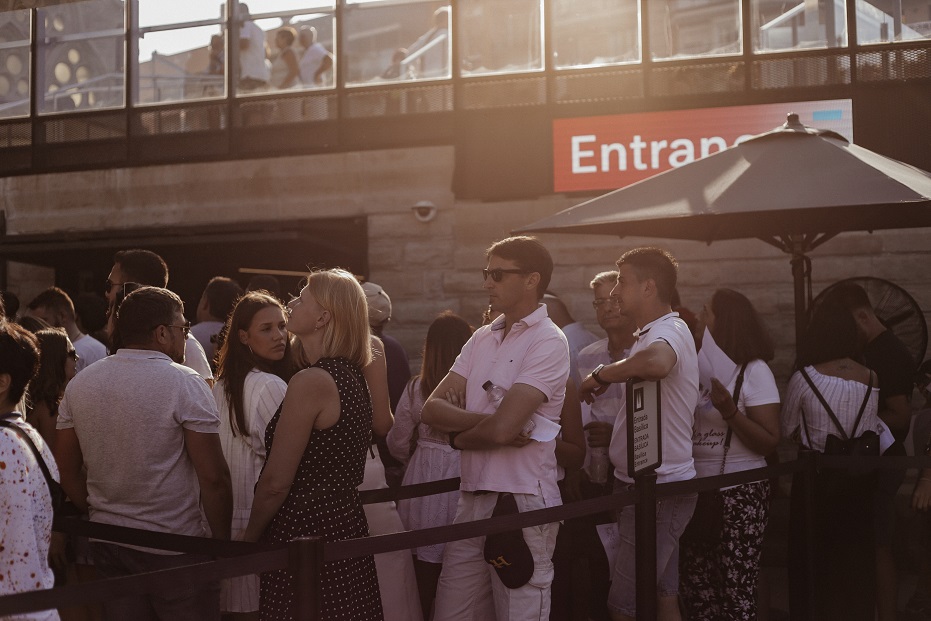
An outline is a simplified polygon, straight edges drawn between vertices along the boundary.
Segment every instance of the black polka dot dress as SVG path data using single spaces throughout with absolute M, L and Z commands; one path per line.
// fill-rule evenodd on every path
M 264 541 L 287 542 L 299 537 L 319 536 L 328 542 L 368 536 L 367 521 L 356 489 L 363 481 L 366 454 L 371 442 L 372 408 L 367 385 L 359 368 L 344 358 L 325 358 L 312 365 L 327 371 L 335 381 L 340 396 L 341 412 L 338 422 L 328 429 L 313 431 L 300 463 L 288 496 L 264 534 Z M 328 621 L 381 621 L 383 617 L 375 564 L 372 556 L 330 562 L 323 565 L 321 583 L 321 619 Z M 260 619 L 271 621 L 296 619 L 294 592 L 308 586 L 294 584 L 293 574 L 286 569 L 262 574 L 260 592 Z M 266 428 L 266 442 L 269 456 L 273 452 L 275 431 L 281 413 L 279 409 Z

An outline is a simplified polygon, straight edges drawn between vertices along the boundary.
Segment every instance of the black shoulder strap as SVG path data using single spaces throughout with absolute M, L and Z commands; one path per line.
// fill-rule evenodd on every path
M 852 437 L 856 437 L 856 432 L 870 398 L 873 386 L 873 371 L 869 372 L 869 379 L 866 391 L 853 426 L 850 436 L 845 432 L 836 416 L 827 403 L 823 396 L 814 385 L 812 380 L 803 367 L 801 371 L 804 378 L 825 409 L 832 421 L 841 433 L 842 439 L 846 440 Z M 806 433 L 808 433 L 807 424 L 806 422 Z M 803 411 L 803 423 L 804 421 L 804 409 Z
M 835 414 L 813 382 L 803 366 L 800 371 L 803 377 L 806 381 L 814 394 L 819 400 L 832 421 L 840 433 L 843 440 L 849 439 L 848 435 L 842 426 Z M 808 433 L 807 424 L 806 422 L 806 433 Z M 811 441 L 811 437 L 809 433 L 809 441 Z
M 871 369 L 869 372 L 869 378 L 867 388 L 856 419 L 853 426 L 852 436 L 856 437 L 857 433 L 857 429 L 866 409 L 872 391 L 874 374 Z
M 736 380 L 734 390 L 732 394 L 732 398 L 736 407 L 738 403 L 740 393 L 744 379 L 745 373 L 748 363 L 744 363 L 741 367 Z M 724 474 L 725 465 L 727 456 L 731 442 L 733 432 L 732 428 L 728 425 L 728 429 L 726 435 L 724 447 L 724 454 L 722 459 L 721 472 L 718 474 Z
M 48 486 L 50 493 L 54 497 L 52 484 L 54 480 L 38 448 L 28 434 L 16 425 L 8 421 L 8 419 L 0 419 L 0 427 L 8 428 L 25 441 L 33 453 L 42 471 Z

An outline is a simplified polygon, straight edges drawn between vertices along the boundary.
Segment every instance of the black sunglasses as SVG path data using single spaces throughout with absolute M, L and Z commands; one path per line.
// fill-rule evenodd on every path
M 181 325 L 169 324 L 159 324 L 169 328 L 176 328 L 181 329 L 183 335 L 186 339 L 190 333 L 191 329 L 191 322 L 187 322 Z
M 490 270 L 485 268 L 482 271 L 484 281 L 490 276 L 494 282 L 499 283 L 502 281 L 504 274 L 528 274 L 528 271 L 519 269 L 511 269 L 495 268 Z

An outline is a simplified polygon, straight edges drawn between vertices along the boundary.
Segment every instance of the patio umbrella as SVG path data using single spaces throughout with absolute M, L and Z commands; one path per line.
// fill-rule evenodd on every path
M 931 174 L 848 142 L 836 132 L 811 128 L 800 123 L 797 115 L 791 113 L 783 126 L 701 159 L 580 204 L 515 231 L 519 233 L 571 233 L 672 238 L 707 242 L 756 237 L 790 254 L 795 291 L 796 343 L 802 335 L 811 301 L 810 261 L 806 254 L 840 232 L 931 226 Z

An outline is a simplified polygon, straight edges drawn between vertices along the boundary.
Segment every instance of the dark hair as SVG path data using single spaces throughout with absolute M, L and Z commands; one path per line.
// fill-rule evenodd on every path
M 290 46 L 293 44 L 296 37 L 296 32 L 294 28 L 288 27 L 284 27 L 276 32 L 276 37 L 282 37 L 286 41 L 286 45 Z
M 106 327 L 107 319 L 107 302 L 100 294 L 86 292 L 79 295 L 74 299 L 75 310 L 84 333 L 93 334 Z
M 28 393 L 33 408 L 38 403 L 44 403 L 50 411 L 54 411 L 60 400 L 66 384 L 65 369 L 65 364 L 69 349 L 69 342 L 67 334 L 63 329 L 57 328 L 41 329 L 36 335 L 40 350 L 40 363 L 36 374 L 28 385 Z
M 274 275 L 259 274 L 252 277 L 249 282 L 246 289 L 248 291 L 258 291 L 265 290 L 273 296 L 280 299 L 281 295 L 281 288 L 278 280 Z
M 0 323 L 0 373 L 11 375 L 11 381 L 8 396 L 9 401 L 14 404 L 19 402 L 23 395 L 28 382 L 33 378 L 38 369 L 40 357 L 37 338 L 31 333 L 15 323 L 5 321 Z
M 829 289 L 828 294 L 835 297 L 851 312 L 863 309 L 868 309 L 873 312 L 873 306 L 865 289 L 858 284 L 851 282 L 840 282 Z
M 798 367 L 813 365 L 843 358 L 854 358 L 858 356 L 859 340 L 857 324 L 852 314 L 842 298 L 829 293 L 814 310 L 803 339 L 799 346 Z
M 240 285 L 232 279 L 218 276 L 211 279 L 206 286 L 203 294 L 206 299 L 210 315 L 220 320 L 225 322 L 237 301 L 242 296 L 243 291 Z
M 540 276 L 540 280 L 537 286 L 537 298 L 541 300 L 549 285 L 553 270 L 553 261 L 549 252 L 537 238 L 529 236 L 516 236 L 504 239 L 494 243 L 486 251 L 486 259 L 495 256 L 506 260 L 513 261 L 518 268 L 530 272 L 537 272 Z
M 148 343 L 153 329 L 157 326 L 171 324 L 175 319 L 175 312 L 183 312 L 183 302 L 175 293 L 163 288 L 146 286 L 129 293 L 116 310 L 116 328 L 120 345 L 129 346 Z
M 673 296 L 676 290 L 678 263 L 670 253 L 660 248 L 654 247 L 640 247 L 625 252 L 617 262 L 618 269 L 624 265 L 631 265 L 640 283 L 651 278 L 656 285 L 658 298 L 661 303 L 671 304 Z
M 167 287 L 169 277 L 167 264 L 159 255 L 151 251 L 142 249 L 132 249 L 117 252 L 114 256 L 113 262 L 119 265 L 125 282 L 134 282 L 144 285 L 162 288 Z
M 73 320 L 75 317 L 75 309 L 72 300 L 64 290 L 54 286 L 46 289 L 37 295 L 26 307 L 30 310 L 35 310 L 39 308 L 45 308 L 57 312 L 63 312 Z
M 21 327 L 34 334 L 44 329 L 52 327 L 45 321 L 37 317 L 29 316 L 23 316 L 16 321 Z
M 422 363 L 420 375 L 420 388 L 422 396 L 426 399 L 447 374 L 464 345 L 472 335 L 473 329 L 464 319 L 450 311 L 443 311 L 431 324 L 428 330 L 424 346 Z
M 20 302 L 17 296 L 11 291 L 3 290 L 5 291 L 0 292 L 0 304 L 2 304 L 3 314 L 7 319 L 11 319 L 15 318 L 20 306 Z
M 286 338 L 284 357 L 279 361 L 269 361 L 256 357 L 249 348 L 240 341 L 237 334 L 241 330 L 248 330 L 256 314 L 264 308 L 273 307 L 285 310 L 280 301 L 270 295 L 260 292 L 248 292 L 236 302 L 223 330 L 227 334 L 217 354 L 217 380 L 224 380 L 224 392 L 230 407 L 229 415 L 233 435 L 239 434 L 249 436 L 245 424 L 244 401 L 244 385 L 246 377 L 255 368 L 274 374 L 288 382 L 295 371 L 290 345 L 290 339 Z
M 750 300 L 740 293 L 731 289 L 723 288 L 716 290 L 711 299 L 711 310 L 715 318 L 714 328 L 711 332 L 716 344 L 737 364 L 741 365 L 758 359 L 768 362 L 774 358 L 774 346 L 772 340 Z

